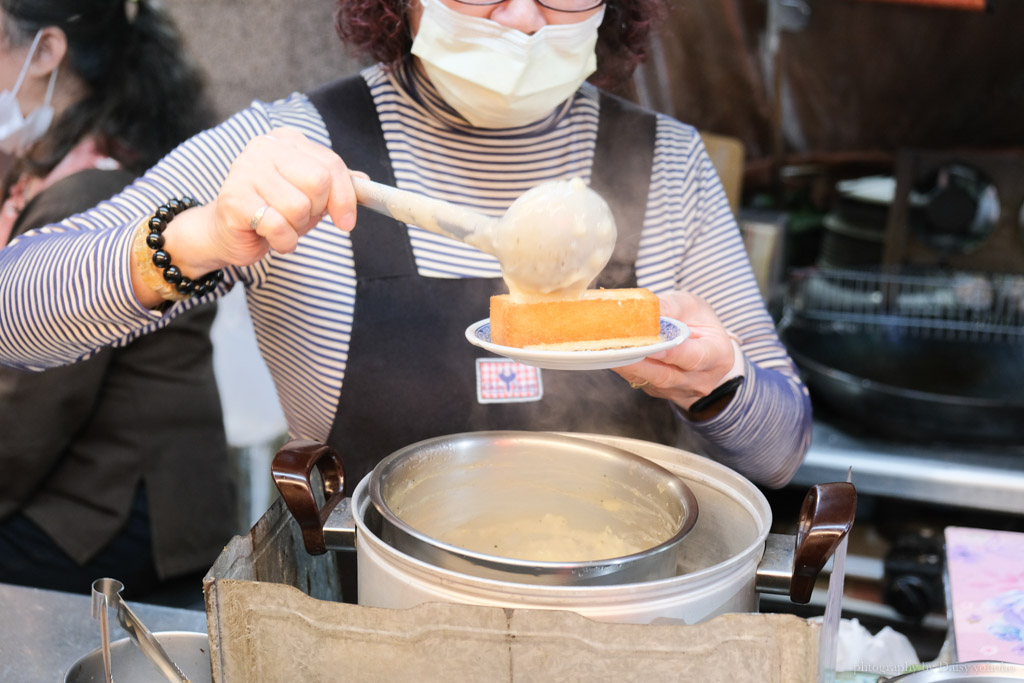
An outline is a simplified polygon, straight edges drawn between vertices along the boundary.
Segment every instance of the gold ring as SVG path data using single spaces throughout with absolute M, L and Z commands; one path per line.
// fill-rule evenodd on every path
M 259 225 L 266 212 L 270 207 L 268 204 L 265 204 L 259 208 L 252 217 L 249 224 L 250 227 L 254 232 L 257 231 Z
M 634 389 L 639 389 L 649 384 L 649 380 L 645 380 L 641 382 L 630 382 L 630 387 Z

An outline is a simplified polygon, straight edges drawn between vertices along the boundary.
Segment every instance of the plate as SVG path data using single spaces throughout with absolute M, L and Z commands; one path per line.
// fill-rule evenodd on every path
M 466 329 L 466 338 L 473 344 L 491 352 L 531 366 L 547 369 L 568 370 L 589 370 L 613 368 L 631 364 L 639 361 L 651 354 L 671 348 L 679 344 L 689 336 L 689 328 L 683 323 L 667 317 L 660 317 L 660 336 L 662 341 L 650 345 L 593 351 L 563 351 L 528 349 L 504 346 L 491 342 L 489 318 L 476 322 Z

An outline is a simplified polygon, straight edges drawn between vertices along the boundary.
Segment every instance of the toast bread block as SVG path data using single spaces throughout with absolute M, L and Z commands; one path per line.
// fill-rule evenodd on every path
M 660 342 L 660 304 L 657 296 L 649 290 L 640 288 L 586 290 L 579 299 L 524 303 L 514 303 L 507 294 L 492 296 L 490 303 L 490 320 L 491 342 L 510 347 L 564 351 L 597 350 L 648 345 Z

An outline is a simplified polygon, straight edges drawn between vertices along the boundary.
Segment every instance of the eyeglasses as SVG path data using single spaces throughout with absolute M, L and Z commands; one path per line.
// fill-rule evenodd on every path
M 555 11 L 571 13 L 577 13 L 589 11 L 597 8 L 605 4 L 606 0 L 535 0 L 540 6 Z M 500 4 L 508 0 L 455 0 L 461 4 L 476 6 L 487 6 Z

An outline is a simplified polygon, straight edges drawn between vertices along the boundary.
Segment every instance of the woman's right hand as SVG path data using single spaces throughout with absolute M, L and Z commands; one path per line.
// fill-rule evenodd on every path
M 309 232 L 327 213 L 341 230 L 350 231 L 355 224 L 356 202 L 349 169 L 333 150 L 310 140 L 294 129 L 278 128 L 252 139 L 233 162 L 215 201 L 180 213 L 164 231 L 165 249 L 184 276 L 195 279 L 226 266 L 246 266 L 261 260 L 270 248 L 283 253 L 294 251 L 300 237 Z M 154 307 L 163 302 L 158 293 L 145 284 L 133 259 L 132 282 L 136 296 L 144 306 Z
M 295 249 L 299 238 L 311 230 L 327 213 L 341 230 L 351 230 L 355 223 L 356 201 L 348 169 L 340 157 L 329 148 L 312 141 L 296 130 L 278 127 L 267 134 L 253 138 L 233 163 L 215 201 L 205 207 L 209 224 L 208 238 L 212 256 L 221 262 L 217 267 L 228 265 L 247 266 L 259 260 L 271 249 L 287 254 Z M 267 207 L 254 226 L 255 218 L 263 207 Z

